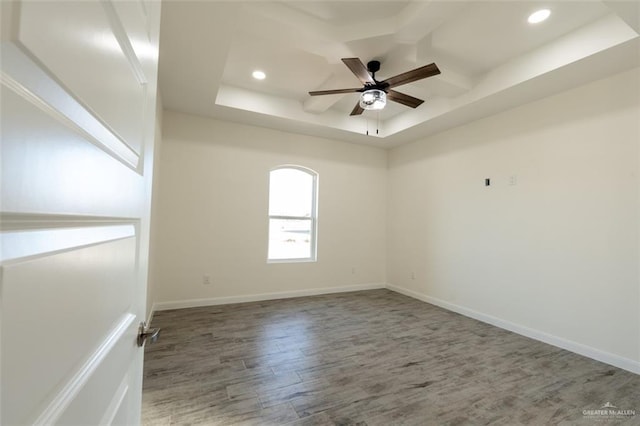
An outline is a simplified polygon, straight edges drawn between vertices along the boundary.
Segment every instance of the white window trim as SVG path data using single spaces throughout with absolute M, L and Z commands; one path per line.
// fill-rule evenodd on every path
M 272 215 L 268 214 L 268 224 L 272 219 L 311 220 L 311 250 L 310 257 L 302 258 L 269 259 L 268 249 L 267 251 L 267 263 L 302 263 L 317 262 L 317 207 L 318 185 L 318 173 L 311 169 L 302 166 L 294 165 L 282 165 L 271 169 L 269 172 L 269 177 L 271 176 L 271 172 L 283 169 L 297 169 L 312 176 L 312 196 L 311 217 L 301 216 L 294 216 Z

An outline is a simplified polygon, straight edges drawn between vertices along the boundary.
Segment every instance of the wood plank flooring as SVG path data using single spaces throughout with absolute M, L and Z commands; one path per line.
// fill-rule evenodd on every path
M 156 312 L 152 326 L 162 328 L 160 341 L 146 347 L 143 401 L 143 425 L 149 425 L 488 425 L 558 425 L 640 424 L 640 376 L 589 359 L 462 316 L 387 290 L 375 290 L 291 299 Z M 584 410 L 599 410 L 607 401 L 622 410 L 635 410 L 637 414 L 608 417 L 600 415 L 585 416 Z

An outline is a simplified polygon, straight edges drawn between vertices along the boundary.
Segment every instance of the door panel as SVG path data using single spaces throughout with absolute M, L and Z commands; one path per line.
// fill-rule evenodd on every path
M 97 368 L 92 373 L 89 379 L 70 405 L 59 418 L 58 423 L 64 425 L 93 425 L 114 424 L 128 426 L 135 424 L 128 414 L 132 399 L 131 392 L 136 392 L 131 385 L 132 379 L 130 373 L 124 376 L 114 375 L 112 371 L 123 371 L 129 364 L 130 358 L 139 350 L 131 341 L 131 337 L 135 338 L 135 330 L 128 329 L 109 352 L 109 356 L 104 361 L 97 364 Z M 110 395 L 112 398 L 95 398 L 96 395 Z M 115 419 L 121 423 L 113 423 Z M 43 425 L 49 423 L 42 421 Z
M 141 201 L 139 197 L 142 183 L 137 172 L 127 165 L 124 160 L 115 154 L 107 155 L 84 135 L 49 114 L 6 86 L 2 86 L 0 91 L 2 138 L 2 182 L 12 182 L 8 185 L 3 185 L 0 201 L 4 212 L 69 212 L 107 216 L 132 216 L 139 210 Z M 24 197 L 23 194 L 39 194 L 38 197 Z M 24 173 L 35 169 L 38 173 Z
M 83 365 L 102 353 L 97 350 L 117 326 L 127 320 L 134 329 L 137 325 L 130 320 L 132 292 L 134 281 L 136 240 L 132 237 L 110 242 L 92 245 L 85 248 L 76 247 L 58 254 L 46 253 L 30 257 L 30 261 L 6 262 L 3 271 L 3 325 L 2 336 L 3 352 L 2 363 L 9 368 L 3 369 L 3 382 L 10 391 L 3 395 L 3 415 L 8 424 L 27 424 L 36 420 L 32 416 L 51 394 L 55 394 L 59 387 Z M 65 238 L 58 233 L 57 238 Z
M 0 225 L 0 425 L 47 424 L 139 424 L 143 351 L 135 345 L 138 325 L 144 320 L 151 178 L 156 104 L 157 59 L 160 3 L 95 1 L 75 2 L 0 2 L 2 23 L 0 91 L 1 110 Z
M 138 153 L 141 149 L 142 132 L 139 124 L 143 118 L 147 78 L 138 59 L 130 48 L 131 43 L 114 6 L 110 2 L 76 1 L 31 2 L 27 1 L 20 4 L 20 19 L 17 37 L 21 44 L 52 74 L 84 105 L 89 107 L 97 118 L 109 125 L 118 136 Z M 69 66 L 82 60 L 83 66 Z

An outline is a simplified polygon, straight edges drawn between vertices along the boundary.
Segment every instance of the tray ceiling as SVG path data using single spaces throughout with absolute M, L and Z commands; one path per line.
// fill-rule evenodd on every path
M 160 87 L 164 108 L 205 116 L 384 147 L 392 147 L 640 65 L 640 3 L 608 1 L 515 2 L 387 1 L 256 1 L 164 1 L 160 53 Z M 376 78 L 382 79 L 435 61 L 443 73 L 434 77 L 398 87 L 399 91 L 426 100 L 417 110 L 389 102 L 382 112 L 366 111 L 360 116 L 348 116 L 359 97 L 356 93 L 311 97 L 307 91 L 359 87 L 359 82 L 340 60 L 345 57 L 360 57 L 364 63 L 374 59 L 382 63 Z M 541 7 L 551 9 L 548 21 L 533 25 L 526 18 Z M 258 69 L 267 73 L 264 80 L 255 80 L 251 74 Z

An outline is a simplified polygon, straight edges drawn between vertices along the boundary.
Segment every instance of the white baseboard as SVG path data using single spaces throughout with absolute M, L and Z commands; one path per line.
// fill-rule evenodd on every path
M 281 292 L 266 293 L 260 294 L 211 298 L 193 299 L 163 302 L 158 302 L 154 303 L 152 312 L 165 310 L 218 305 L 240 303 L 289 298 L 327 294 L 336 293 L 358 291 L 377 289 L 381 289 L 387 286 L 383 283 L 374 283 L 370 284 L 366 284 L 332 287 L 319 288 Z
M 631 372 L 636 374 L 640 374 L 640 362 L 629 359 L 585 345 L 537 330 L 533 329 L 458 305 L 454 304 L 435 298 L 401 287 L 390 284 L 387 284 L 386 288 L 396 292 L 443 308 L 463 315 L 498 327 L 581 355 Z
M 433 297 L 391 284 L 374 283 L 336 287 L 330 287 L 250 295 L 210 298 L 194 299 L 153 303 L 147 324 L 151 324 L 155 312 L 165 310 L 218 305 L 250 302 L 298 297 L 367 290 L 386 288 L 396 292 L 495 326 L 590 358 L 640 375 L 640 362 L 629 359 L 563 338 L 511 322 Z

